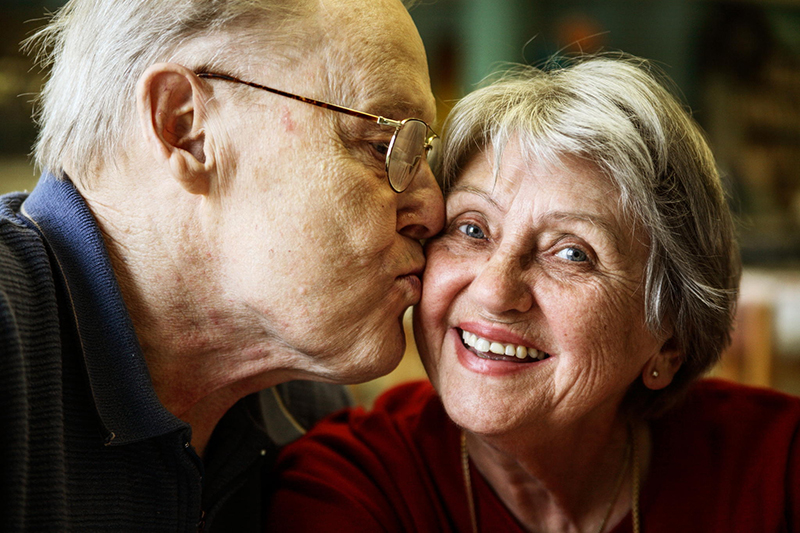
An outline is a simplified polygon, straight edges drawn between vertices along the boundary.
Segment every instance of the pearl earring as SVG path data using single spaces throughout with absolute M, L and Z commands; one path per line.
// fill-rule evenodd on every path
M 659 373 L 656 369 L 652 370 L 651 374 L 653 378 L 657 378 L 659 377 Z

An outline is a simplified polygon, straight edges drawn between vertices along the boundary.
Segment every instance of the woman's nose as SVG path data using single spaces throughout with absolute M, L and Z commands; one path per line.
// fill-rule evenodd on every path
M 518 257 L 506 253 L 495 252 L 478 273 L 470 285 L 469 292 L 472 297 L 483 309 L 497 316 L 510 312 L 528 312 L 534 304 L 534 299 L 528 273 L 523 266 L 523 261 Z
M 423 162 L 409 187 L 399 195 L 397 213 L 397 232 L 417 240 L 433 237 L 442 229 L 444 222 L 444 205 L 442 192 L 427 162 Z

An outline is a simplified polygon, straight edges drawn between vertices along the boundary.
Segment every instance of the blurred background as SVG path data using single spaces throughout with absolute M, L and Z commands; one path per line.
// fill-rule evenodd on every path
M 478 86 L 486 76 L 510 63 L 542 64 L 554 57 L 584 52 L 620 50 L 652 60 L 674 80 L 680 96 L 706 131 L 724 175 L 733 208 L 740 221 L 740 235 L 746 268 L 734 343 L 715 373 L 729 378 L 800 394 L 800 0 L 418 0 L 411 12 L 427 48 L 433 88 L 438 101 L 440 121 L 457 99 Z M 37 179 L 27 156 L 35 136 L 30 101 L 42 84 L 42 75 L 19 49 L 20 41 L 42 24 L 45 13 L 57 9 L 63 2 L 56 0 L 0 0 L 5 29 L 0 36 L 0 191 L 32 189 Z M 405 359 L 392 375 L 352 388 L 357 400 L 368 405 L 377 393 L 394 382 L 424 376 L 412 342 Z

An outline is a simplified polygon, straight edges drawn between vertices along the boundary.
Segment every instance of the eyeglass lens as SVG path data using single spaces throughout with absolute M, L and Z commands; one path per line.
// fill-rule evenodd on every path
M 414 177 L 425 154 L 428 126 L 422 121 L 414 119 L 407 119 L 397 132 L 392 144 L 387 160 L 387 171 L 390 183 L 393 189 L 398 192 L 404 191 L 410 184 Z M 428 153 L 428 158 L 432 163 L 432 158 L 437 156 L 432 148 Z

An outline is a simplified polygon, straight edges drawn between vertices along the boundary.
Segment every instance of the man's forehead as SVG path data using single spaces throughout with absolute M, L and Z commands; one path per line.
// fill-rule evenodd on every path
M 399 51 L 397 55 L 386 57 L 384 61 L 376 61 L 370 57 L 359 63 L 355 57 L 351 58 L 353 62 L 339 67 L 332 65 L 331 75 L 335 77 L 343 93 L 353 99 L 353 104 L 363 107 L 364 111 L 396 119 L 402 119 L 412 117 L 432 121 L 435 117 L 435 102 L 432 94 L 424 54 L 421 60 L 401 55 Z
M 355 100 L 351 103 L 370 107 L 364 111 L 395 118 L 415 117 L 433 119 L 434 105 L 431 93 L 424 47 L 412 19 L 399 0 L 348 0 L 343 13 L 327 13 L 341 24 L 332 24 L 332 20 L 323 23 L 324 40 L 331 83 L 343 94 Z M 339 4 L 338 0 L 323 0 L 323 6 L 330 4 Z M 321 15 L 325 17 L 324 6 Z
M 409 92 L 395 90 L 396 88 L 383 91 L 379 90 L 371 91 L 369 95 L 358 103 L 366 111 L 378 115 L 397 120 L 408 118 L 419 118 L 431 122 L 435 119 L 435 107 L 429 87 L 422 90 L 417 90 L 416 94 Z
M 335 22 L 338 28 L 345 28 L 351 26 L 358 26 L 375 30 L 380 30 L 385 24 L 384 20 L 388 19 L 393 21 L 397 19 L 399 14 L 409 14 L 400 0 L 316 0 L 317 10 L 321 17 L 331 23 Z

